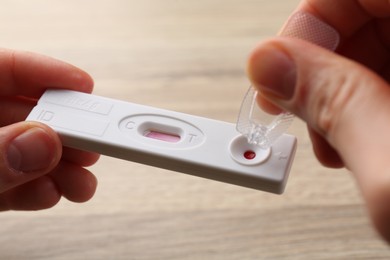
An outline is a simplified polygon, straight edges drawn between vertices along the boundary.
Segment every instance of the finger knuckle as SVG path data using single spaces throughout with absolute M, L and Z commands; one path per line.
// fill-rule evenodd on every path
M 348 107 L 353 101 L 356 86 L 355 81 L 350 75 L 346 75 L 339 78 L 336 83 L 332 82 L 333 83 L 325 82 L 322 84 L 318 85 L 314 92 L 311 94 L 308 106 L 310 109 L 311 116 L 310 117 L 317 129 L 326 136 L 331 134 L 336 128 Z

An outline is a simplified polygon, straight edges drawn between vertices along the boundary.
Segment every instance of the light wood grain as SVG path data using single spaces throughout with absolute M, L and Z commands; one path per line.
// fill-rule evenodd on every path
M 220 183 L 111 158 L 104 157 L 91 169 L 99 178 L 99 188 L 93 200 L 85 204 L 73 204 L 64 200 L 53 209 L 36 212 L 6 212 L 0 214 L 0 259 L 320 259 L 390 259 L 390 250 L 376 235 L 371 227 L 359 193 L 350 174 L 344 170 L 331 170 L 324 168 L 315 160 L 304 124 L 297 119 L 290 132 L 298 137 L 299 147 L 285 195 L 280 196 Z M 235 122 L 243 95 L 249 84 L 244 73 L 247 55 L 257 42 L 275 34 L 299 1 L 295 0 L 272 1 L 258 0 L 208 0 L 188 1 L 166 0 L 105 0 L 67 1 L 41 0 L 29 1 L 3 0 L 0 10 L 0 46 L 44 53 L 72 63 L 91 73 L 96 83 L 95 93 L 101 95 L 227 121 Z

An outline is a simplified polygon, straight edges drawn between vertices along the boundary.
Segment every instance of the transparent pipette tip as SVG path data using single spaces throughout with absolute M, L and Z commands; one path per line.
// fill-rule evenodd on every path
M 284 112 L 278 115 L 269 115 L 262 111 L 257 104 L 256 100 L 258 92 L 252 87 L 250 87 L 242 103 L 236 127 L 241 134 L 247 138 L 248 143 L 257 145 L 264 149 L 268 149 L 281 135 L 285 133 L 293 121 L 294 115 L 288 112 Z
M 294 115 L 288 112 L 282 113 L 276 116 L 267 114 L 260 109 L 256 101 L 257 91 L 251 86 L 246 95 L 242 104 L 236 127 L 239 132 L 246 137 L 249 143 L 258 145 L 262 148 L 267 149 L 284 133 L 285 133 L 293 121 Z M 324 48 L 332 51 L 336 50 L 340 42 L 340 34 L 332 27 L 312 14 L 302 11 L 298 11 L 290 17 L 280 34 L 285 37 L 298 38 L 307 41 Z

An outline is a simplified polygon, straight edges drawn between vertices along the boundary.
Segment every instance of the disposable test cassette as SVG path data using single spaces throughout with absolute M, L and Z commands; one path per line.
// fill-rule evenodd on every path
M 264 149 L 248 143 L 246 138 L 237 131 L 234 124 L 166 110 L 68 90 L 47 90 L 40 99 L 37 105 L 31 112 L 26 120 L 44 123 L 52 128 L 59 134 L 64 146 L 80 149 L 179 172 L 274 193 L 283 194 L 293 160 L 296 147 L 296 137 L 284 134 L 273 143 L 271 147 Z

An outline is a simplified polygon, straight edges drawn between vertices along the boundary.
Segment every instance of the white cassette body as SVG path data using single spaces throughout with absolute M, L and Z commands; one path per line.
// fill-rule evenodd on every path
M 60 136 L 64 146 L 80 149 L 179 172 L 274 193 L 281 194 L 284 190 L 293 160 L 296 147 L 296 137 L 284 134 L 268 149 L 262 149 L 257 146 L 248 144 L 245 138 L 236 129 L 234 124 L 156 108 L 68 90 L 47 90 L 41 98 L 26 120 L 44 123 L 54 129 Z

